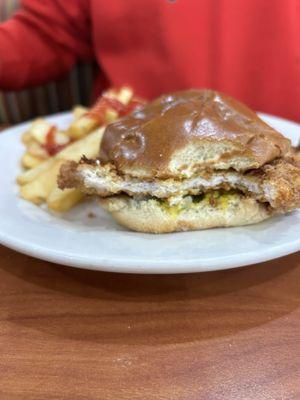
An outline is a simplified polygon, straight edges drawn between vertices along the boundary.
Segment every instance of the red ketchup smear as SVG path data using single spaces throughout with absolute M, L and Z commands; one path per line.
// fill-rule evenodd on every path
M 121 102 L 119 100 L 102 96 L 95 104 L 90 111 L 85 114 L 85 116 L 89 117 L 96 120 L 100 125 L 106 124 L 105 114 L 108 109 L 111 109 L 117 112 L 119 116 L 124 116 L 132 112 L 137 109 L 142 107 L 142 102 L 135 100 L 131 100 L 129 104 L 125 105 Z
M 112 99 L 104 96 L 102 96 L 95 104 L 91 109 L 90 111 L 85 114 L 87 116 L 91 118 L 96 120 L 100 125 L 105 124 L 105 114 L 107 110 L 108 109 L 112 109 L 118 113 L 118 114 L 123 110 L 124 106 L 121 102 L 116 99 Z
M 43 146 L 49 155 L 49 156 L 53 156 L 55 155 L 68 145 L 70 143 L 68 143 L 61 145 L 57 144 L 55 141 L 55 134 L 57 130 L 58 129 L 54 126 L 52 126 L 49 130 L 46 136 L 46 142 L 44 146 Z

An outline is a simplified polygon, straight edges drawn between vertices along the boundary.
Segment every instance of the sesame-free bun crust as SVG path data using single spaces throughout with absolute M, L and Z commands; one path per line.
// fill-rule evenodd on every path
M 290 141 L 260 119 L 256 113 L 240 102 L 224 94 L 211 90 L 190 90 L 170 94 L 162 96 L 131 115 L 127 116 L 112 124 L 108 125 L 104 133 L 100 149 L 100 160 L 113 162 L 119 172 L 124 173 L 137 177 L 161 178 L 170 177 L 183 177 L 192 176 L 202 169 L 227 169 L 232 168 L 238 171 L 243 171 L 259 167 L 273 160 L 286 154 L 290 151 Z
M 110 212 L 115 220 L 122 225 L 132 230 L 147 233 L 166 233 L 180 231 L 198 230 L 219 227 L 239 226 L 257 223 L 270 217 L 272 214 L 265 206 L 257 202 L 253 199 L 242 196 L 235 196 L 227 201 L 226 205 L 212 206 L 206 201 L 194 204 L 186 209 L 179 211 L 177 207 L 164 207 L 158 201 L 154 199 L 138 201 L 128 196 L 122 195 L 99 199 L 100 203 L 106 210 Z

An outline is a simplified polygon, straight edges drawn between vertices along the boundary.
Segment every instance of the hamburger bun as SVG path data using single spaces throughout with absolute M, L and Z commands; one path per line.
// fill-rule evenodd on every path
M 119 223 L 124 226 L 135 231 L 153 233 L 165 233 L 179 231 L 183 231 L 205 229 L 217 227 L 225 227 L 246 225 L 260 222 L 272 216 L 272 212 L 264 205 L 249 197 L 246 197 L 240 194 L 223 194 L 218 200 L 218 204 L 212 205 L 206 196 L 200 201 L 193 201 L 192 197 L 185 199 L 177 205 L 171 206 L 154 198 L 141 200 L 137 200 L 125 195 L 121 195 L 104 198 L 99 199 L 100 204 L 108 211 L 112 214 L 113 218 Z
M 211 90 L 189 90 L 162 96 L 131 115 L 107 126 L 102 139 L 100 150 L 100 160 L 113 163 L 119 172 L 133 177 L 144 178 L 178 178 L 189 177 L 204 169 L 218 169 L 226 170 L 231 168 L 240 172 L 259 167 L 271 161 L 288 153 L 291 147 L 290 141 L 259 118 L 256 113 L 240 102 L 224 94 Z

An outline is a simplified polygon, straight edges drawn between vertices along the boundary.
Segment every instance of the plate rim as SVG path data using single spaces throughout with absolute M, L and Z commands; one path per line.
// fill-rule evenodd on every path
M 159 270 L 168 265 L 168 260 L 154 261 L 143 259 L 126 259 L 126 261 L 117 258 L 103 259 L 95 261 L 94 257 L 87 260 L 81 256 L 74 258 L 66 253 L 51 249 L 50 250 L 40 245 L 30 246 L 27 241 L 23 243 L 20 239 L 16 239 L 9 236 L 5 239 L 3 234 L 0 231 L 0 243 L 9 248 L 18 252 L 38 259 L 56 264 L 78 268 L 109 272 L 151 274 L 178 274 L 204 272 L 232 269 L 261 263 L 286 256 L 293 253 L 300 251 L 300 239 L 294 241 L 284 245 L 279 245 L 254 258 L 252 252 L 243 253 L 243 262 L 240 261 L 241 254 L 226 256 L 222 258 L 222 266 L 218 266 L 216 261 L 221 259 L 217 257 L 206 260 L 205 265 L 201 264 L 201 260 L 195 259 L 189 260 L 185 260 L 185 267 L 183 271 L 180 263 L 172 262 L 172 266 L 167 269 Z M 126 265 L 130 262 L 130 266 Z

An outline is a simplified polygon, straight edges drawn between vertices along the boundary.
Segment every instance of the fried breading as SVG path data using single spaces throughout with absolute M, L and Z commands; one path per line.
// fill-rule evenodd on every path
M 186 195 L 195 195 L 212 190 L 226 189 L 224 190 L 236 189 L 254 198 L 260 202 L 269 203 L 272 208 L 281 212 L 285 212 L 300 206 L 300 164 L 293 156 L 283 159 L 279 159 L 258 169 L 249 171 L 243 174 L 233 170 L 225 171 L 208 171 L 191 178 L 178 180 L 174 179 L 162 179 L 144 180 L 120 174 L 112 163 L 102 163 L 98 160 L 94 161 L 83 159 L 80 163 L 70 162 L 62 166 L 59 177 L 59 188 L 78 188 L 85 193 L 98 195 L 104 197 L 125 193 L 131 196 L 151 196 L 159 198 L 181 198 Z

